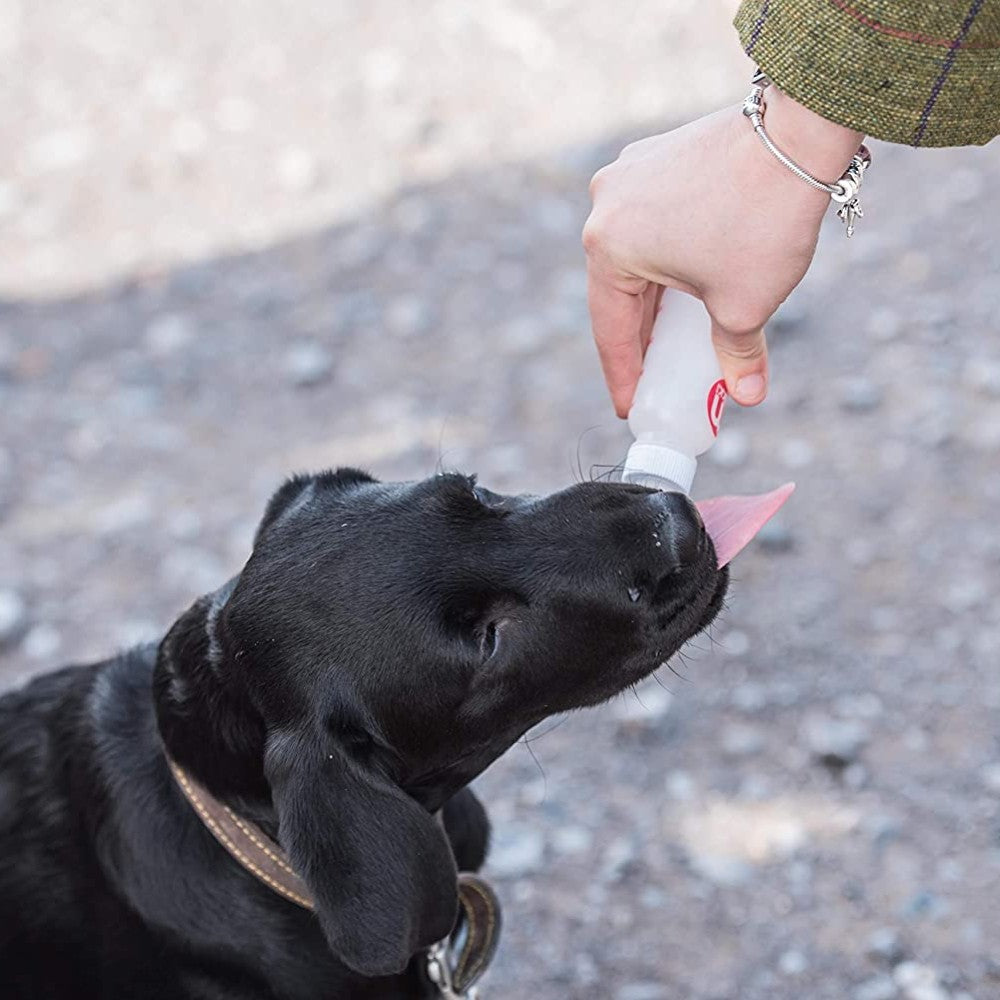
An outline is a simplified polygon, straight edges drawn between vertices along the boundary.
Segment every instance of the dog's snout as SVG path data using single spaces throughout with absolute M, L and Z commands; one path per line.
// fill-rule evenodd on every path
M 660 492 L 649 495 L 645 502 L 654 509 L 653 541 L 656 548 L 662 549 L 671 569 L 679 569 L 696 561 L 701 549 L 703 530 L 700 518 L 693 504 L 684 494 L 672 492 Z

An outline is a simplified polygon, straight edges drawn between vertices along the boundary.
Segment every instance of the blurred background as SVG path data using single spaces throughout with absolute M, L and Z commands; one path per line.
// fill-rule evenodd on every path
M 0 685 L 159 636 L 189 602 L 240 568 L 267 496 L 290 471 L 359 463 L 383 478 L 428 476 L 443 462 L 503 491 L 548 491 L 603 472 L 623 457 L 628 435 L 609 409 L 589 335 L 580 237 L 590 175 L 629 141 L 743 97 L 750 70 L 730 26 L 731 0 L 512 0 L 298 4 L 0 0 Z M 986 1000 L 1000 996 L 1000 656 L 1000 148 L 917 152 L 875 144 L 862 225 L 850 243 L 831 217 L 811 273 L 771 326 L 774 390 L 756 412 L 730 410 L 695 494 L 759 491 L 795 478 L 799 492 L 734 568 L 729 607 L 716 627 L 635 694 L 532 733 L 478 782 L 497 827 L 491 871 L 506 904 L 505 944 L 487 983 L 487 997 L 592 1000 Z

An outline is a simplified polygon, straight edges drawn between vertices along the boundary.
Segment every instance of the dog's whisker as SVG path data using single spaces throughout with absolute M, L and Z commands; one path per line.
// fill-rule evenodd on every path
M 592 482 L 604 481 L 608 480 L 616 473 L 621 473 L 623 466 L 622 462 L 611 465 L 601 464 L 591 464 L 590 471 L 590 478 Z M 597 474 L 595 470 L 605 470 Z
M 569 716 L 564 714 L 563 716 L 547 729 L 537 735 L 530 738 L 525 734 L 522 738 L 528 745 L 536 742 L 557 729 L 566 722 Z
M 543 788 L 542 803 L 547 799 L 547 776 L 542 766 L 529 741 L 523 737 L 518 742 L 524 745 L 536 766 L 543 780 Z

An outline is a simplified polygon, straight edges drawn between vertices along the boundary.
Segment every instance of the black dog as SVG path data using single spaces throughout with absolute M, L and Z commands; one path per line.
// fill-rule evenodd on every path
M 61 670 L 0 699 L 0 994 L 5 1000 L 235 998 L 413 998 L 434 995 L 417 968 L 417 953 L 448 934 L 456 917 L 456 868 L 475 870 L 484 860 L 489 833 L 484 810 L 466 786 L 531 727 L 554 713 L 601 702 L 651 673 L 718 613 L 727 580 L 694 507 L 685 498 L 622 485 L 582 484 L 546 498 L 497 496 L 463 476 L 447 475 L 412 484 L 381 484 L 354 469 L 291 480 L 271 499 L 243 573 L 184 612 L 161 643 L 98 664 Z M 196 816 L 169 772 L 164 750 L 217 798 L 279 840 L 317 902 L 314 914 L 280 898 L 231 859 Z

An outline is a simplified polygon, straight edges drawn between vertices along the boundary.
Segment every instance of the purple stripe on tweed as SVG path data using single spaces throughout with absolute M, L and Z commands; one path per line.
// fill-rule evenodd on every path
M 934 107 L 944 85 L 953 67 L 959 51 L 972 25 L 982 8 L 984 0 L 974 0 L 963 22 L 959 33 L 952 43 L 944 62 L 940 73 L 933 86 L 927 102 L 921 114 L 918 126 L 915 132 L 912 145 L 919 146 L 923 139 Z
M 766 20 L 769 14 L 770 0 L 764 0 L 760 13 L 753 28 L 747 45 L 745 51 L 748 56 L 752 55 L 755 46 L 759 38 Z

